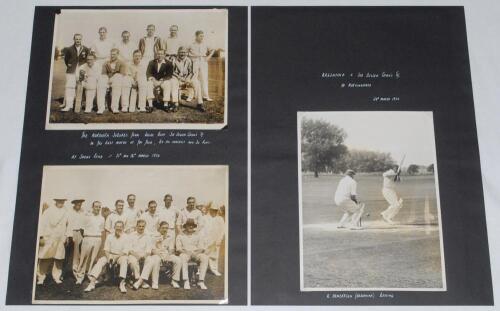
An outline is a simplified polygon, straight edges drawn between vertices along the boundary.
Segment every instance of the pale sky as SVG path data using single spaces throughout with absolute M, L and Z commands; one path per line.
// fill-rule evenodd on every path
M 331 123 L 343 129 L 347 134 L 347 138 L 344 143 L 350 149 L 368 150 L 391 153 L 394 160 L 399 163 L 404 154 L 407 154 L 403 166 L 407 167 L 410 164 L 429 165 L 435 162 L 435 145 L 433 119 L 432 112 L 402 112 L 396 111 L 388 112 L 384 111 L 376 112 L 338 112 L 299 112 L 299 117 L 304 116 L 311 119 L 320 119 Z
M 90 47 L 92 43 L 99 38 L 98 33 L 99 27 L 104 26 L 108 29 L 108 38 L 116 43 L 120 41 L 122 30 L 128 30 L 131 34 L 130 40 L 138 44 L 140 38 L 146 35 L 146 26 L 153 23 L 156 27 L 155 35 L 164 39 L 169 36 L 169 26 L 176 24 L 179 28 L 178 35 L 180 42 L 184 45 L 191 44 L 194 40 L 194 32 L 201 29 L 205 34 L 205 42 L 212 48 L 222 48 L 226 50 L 227 22 L 227 11 L 222 9 L 179 9 L 177 10 L 62 10 L 56 19 L 56 32 L 55 45 L 62 48 L 73 44 L 73 34 L 78 33 L 83 35 L 83 45 Z
M 228 192 L 228 166 L 127 166 L 117 165 L 115 166 L 44 166 L 41 203 L 47 202 L 51 207 L 54 203 L 53 198 L 67 198 L 66 206 L 71 206 L 71 200 L 79 198 L 86 200 L 83 205 L 83 209 L 90 210 L 92 201 L 97 200 L 101 201 L 102 205 L 114 210 L 114 202 L 118 199 L 126 200 L 126 196 L 130 193 L 136 194 L 136 207 L 145 208 L 149 200 L 157 200 L 158 207 L 163 206 L 163 196 L 168 193 L 173 195 L 173 205 L 179 208 L 185 207 L 187 197 L 194 196 L 198 203 L 206 204 L 211 201 L 219 206 L 223 204 L 228 208 L 227 200 Z

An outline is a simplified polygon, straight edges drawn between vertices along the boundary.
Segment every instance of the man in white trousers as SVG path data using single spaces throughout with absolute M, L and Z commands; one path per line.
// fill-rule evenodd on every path
M 96 282 L 106 265 L 119 264 L 119 273 L 120 281 L 119 288 L 122 293 L 126 293 L 125 281 L 127 274 L 128 262 L 129 244 L 127 236 L 123 233 L 124 225 L 123 221 L 117 221 L 114 225 L 114 233 L 107 236 L 104 246 L 105 255 L 101 257 L 93 267 L 89 275 L 90 283 L 84 291 L 89 292 L 95 289 Z
M 77 278 L 78 266 L 80 259 L 80 248 L 82 243 L 83 237 L 82 233 L 83 229 L 83 224 L 85 216 L 84 210 L 82 209 L 82 205 L 85 200 L 81 199 L 76 199 L 71 202 L 73 204 L 73 208 L 68 211 L 68 229 L 71 233 L 70 240 L 67 246 L 68 250 L 72 250 L 71 254 L 68 253 L 66 257 L 68 263 L 71 267 L 75 279 Z M 68 262 L 70 258 L 71 258 L 71 262 Z
M 194 95 L 196 102 L 198 110 L 204 112 L 203 101 L 200 83 L 198 79 L 194 77 L 194 68 L 193 61 L 187 57 L 188 51 L 186 47 L 180 47 L 178 50 L 178 55 L 172 59 L 173 64 L 174 68 L 173 72 L 172 89 L 173 94 L 178 94 L 180 88 L 189 90 L 192 89 L 194 90 Z M 176 111 L 178 106 L 178 95 L 175 104 L 174 111 Z
M 119 113 L 120 98 L 122 91 L 123 78 L 126 73 L 126 64 L 118 59 L 119 51 L 117 48 L 112 48 L 110 54 L 110 59 L 104 63 L 102 70 L 102 74 L 99 80 L 97 95 L 98 114 L 103 114 L 105 107 L 105 99 L 107 88 L 111 86 L 111 111 L 114 113 Z M 128 111 L 128 107 L 121 107 L 126 108 Z
M 149 62 L 146 73 L 148 82 L 147 91 L 147 100 L 149 108 L 152 109 L 153 105 L 153 101 L 155 97 L 154 93 L 154 89 L 160 86 L 163 92 L 163 96 L 162 100 L 164 109 L 167 110 L 172 96 L 172 87 L 173 65 L 170 60 L 165 59 L 165 51 L 161 49 L 156 52 L 155 59 Z
M 153 246 L 152 250 L 152 254 L 146 261 L 139 280 L 134 283 L 134 288 L 137 289 L 142 286 L 143 286 L 144 282 L 148 280 L 150 275 L 151 275 L 153 289 L 158 289 L 160 268 L 161 264 L 167 262 L 173 262 L 173 271 L 171 285 L 175 288 L 180 288 L 179 284 L 182 265 L 180 257 L 176 256 L 174 246 L 170 242 L 170 238 L 168 235 L 169 224 L 164 221 L 159 224 L 159 232 L 152 237 Z
M 128 64 L 126 74 L 123 79 L 122 94 L 122 108 L 127 106 L 129 112 L 135 112 L 137 107 L 139 108 L 139 112 L 146 112 L 146 103 L 148 83 L 146 74 L 147 66 L 142 60 L 142 53 L 138 50 L 133 51 L 133 57 L 132 62 Z
M 352 230 L 359 230 L 363 228 L 359 225 L 359 221 L 363 213 L 364 209 L 364 204 L 360 204 L 357 199 L 357 183 L 354 178 L 355 174 L 354 170 L 348 169 L 346 172 L 344 177 L 340 180 L 335 193 L 335 202 L 338 207 L 340 207 L 343 212 L 343 215 L 340 221 L 339 220 L 338 228 L 344 228 L 348 227 Z
M 53 279 L 56 284 L 61 284 L 63 280 L 61 280 L 63 264 L 66 255 L 65 246 L 68 242 L 68 238 L 72 235 L 68 226 L 68 211 L 64 204 L 67 199 L 54 199 L 56 205 L 50 207 L 41 214 L 39 234 L 38 264 L 37 275 L 37 284 L 42 285 L 46 277 L 49 268 L 52 263 L 52 275 Z
M 82 85 L 85 90 L 85 113 L 91 113 L 93 108 L 94 100 L 96 96 L 98 81 L 101 75 L 102 71 L 102 67 L 96 64 L 95 59 L 95 55 L 91 53 L 87 57 L 87 62 L 79 69 L 83 76 Z
M 199 263 L 199 279 L 197 284 L 200 288 L 205 290 L 207 288 L 204 282 L 208 266 L 208 257 L 205 253 L 206 246 L 205 244 L 205 240 L 196 230 L 197 225 L 193 219 L 188 219 L 183 225 L 184 232 L 176 237 L 176 250 L 180 253 L 180 257 L 182 261 L 182 277 L 184 281 L 183 285 L 184 289 L 190 289 L 188 270 L 188 264 L 191 259 Z
M 209 210 L 207 217 L 204 216 L 204 228 L 202 234 L 206 239 L 207 246 L 206 251 L 209 261 L 209 268 L 212 273 L 217 276 L 220 276 L 221 274 L 218 270 L 220 247 L 224 238 L 225 232 L 225 225 L 224 221 L 221 216 L 218 215 L 219 209 L 215 204 L 211 204 Z
M 382 193 L 385 199 L 389 204 L 388 208 L 381 213 L 383 220 L 389 224 L 393 225 L 394 223 L 392 219 L 398 214 L 401 209 L 403 205 L 403 198 L 399 197 L 396 191 L 396 183 L 400 181 L 400 169 L 398 165 L 397 165 L 383 173 L 383 182 Z
M 189 48 L 189 57 L 193 60 L 194 70 L 196 76 L 200 83 L 203 99 L 209 101 L 213 100 L 209 97 L 208 78 L 208 62 L 213 55 L 214 50 L 208 47 L 204 40 L 204 32 L 200 30 L 195 32 L 195 40 Z
M 77 270 L 77 277 L 76 284 L 82 284 L 85 275 L 91 271 L 93 267 L 102 243 L 102 234 L 104 230 L 105 219 L 101 214 L 101 202 L 95 200 L 92 204 L 92 209 L 91 214 L 85 216 L 83 223 L 83 240 L 82 242 L 80 258 Z
M 65 112 L 69 111 L 73 108 L 76 95 L 76 87 L 79 71 L 80 66 L 84 65 L 86 61 L 87 57 L 90 53 L 90 50 L 86 47 L 82 45 L 82 35 L 77 33 L 73 37 L 74 44 L 71 46 L 63 49 L 64 57 L 64 61 L 66 66 L 64 102 L 64 107 L 61 111 Z
M 152 265 L 151 260 L 151 252 L 153 247 L 150 235 L 145 232 L 146 222 L 142 219 L 137 220 L 136 228 L 135 232 L 130 233 L 128 237 L 129 241 L 129 250 L 128 261 L 130 268 L 133 274 L 137 284 L 141 279 L 140 262 L 143 261 L 144 267 Z M 158 289 L 158 284 L 153 284 L 152 289 Z M 150 288 L 145 282 L 142 286 L 144 288 Z

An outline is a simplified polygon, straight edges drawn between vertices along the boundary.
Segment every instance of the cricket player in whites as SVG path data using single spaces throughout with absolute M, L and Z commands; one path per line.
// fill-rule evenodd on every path
M 384 221 L 392 225 L 395 223 L 392 220 L 399 212 L 403 205 L 403 199 L 399 197 L 395 190 L 396 186 L 396 182 L 400 182 L 400 178 L 401 166 L 396 165 L 390 169 L 383 173 L 383 184 L 382 193 L 385 199 L 389 203 L 389 207 L 381 213 L 381 215 Z
M 341 208 L 344 213 L 337 227 L 340 228 L 349 228 L 352 230 L 358 230 L 362 229 L 359 221 L 364 211 L 364 204 L 358 202 L 357 197 L 357 183 L 354 179 L 355 172 L 351 169 L 348 169 L 345 174 L 345 176 L 340 180 L 335 193 L 335 202 L 337 206 Z M 346 222 L 348 224 L 346 227 Z

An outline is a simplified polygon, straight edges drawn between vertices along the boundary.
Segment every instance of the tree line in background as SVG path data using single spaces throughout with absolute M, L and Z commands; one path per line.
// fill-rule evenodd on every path
M 348 135 L 343 129 L 323 120 L 313 120 L 305 118 L 302 121 L 301 139 L 302 161 L 302 170 L 314 172 L 314 176 L 317 178 L 320 172 L 338 173 L 343 173 L 349 168 L 359 172 L 371 173 L 372 172 L 382 172 L 397 164 L 389 153 L 378 152 L 365 150 L 350 150 L 343 144 Z M 405 172 L 410 175 L 420 174 L 421 172 L 434 173 L 434 164 L 425 167 L 414 164 L 410 164 Z

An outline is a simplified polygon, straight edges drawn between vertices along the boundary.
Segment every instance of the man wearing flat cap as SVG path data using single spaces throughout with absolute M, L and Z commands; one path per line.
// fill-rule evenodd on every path
M 180 257 L 182 262 L 182 277 L 184 281 L 184 289 L 190 289 L 188 270 L 188 261 L 193 260 L 199 263 L 199 277 L 198 286 L 202 289 L 207 289 L 204 280 L 208 266 L 208 257 L 205 253 L 206 248 L 204 238 L 196 232 L 197 224 L 193 219 L 188 219 L 183 225 L 183 233 L 178 235 L 176 239 L 176 250 L 180 253 Z
M 61 284 L 62 269 L 65 256 L 65 245 L 71 235 L 68 224 L 68 211 L 64 206 L 66 199 L 54 199 L 55 203 L 55 206 L 50 207 L 41 215 L 39 233 L 38 265 L 37 274 L 37 284 L 41 286 L 44 282 L 50 266 L 53 263 L 51 272 L 53 279 L 56 284 Z
M 68 211 L 68 224 L 69 230 L 71 234 L 69 241 L 67 245 L 67 255 L 66 257 L 67 265 L 70 265 L 75 279 L 77 278 L 78 267 L 80 259 L 80 253 L 81 245 L 83 238 L 83 227 L 85 215 L 83 210 L 82 205 L 85 200 L 81 199 L 76 199 L 70 202 L 74 205 L 72 209 Z M 69 259 L 72 257 L 72 260 Z
M 363 213 L 364 209 L 364 204 L 360 204 L 357 199 L 357 183 L 354 178 L 355 174 L 354 170 L 348 169 L 346 172 L 344 177 L 340 180 L 335 193 L 335 202 L 337 206 L 341 208 L 344 213 L 338 225 L 338 228 L 346 228 L 345 224 L 348 222 L 348 227 L 353 230 L 358 230 L 363 228 L 359 225 L 359 221 Z

